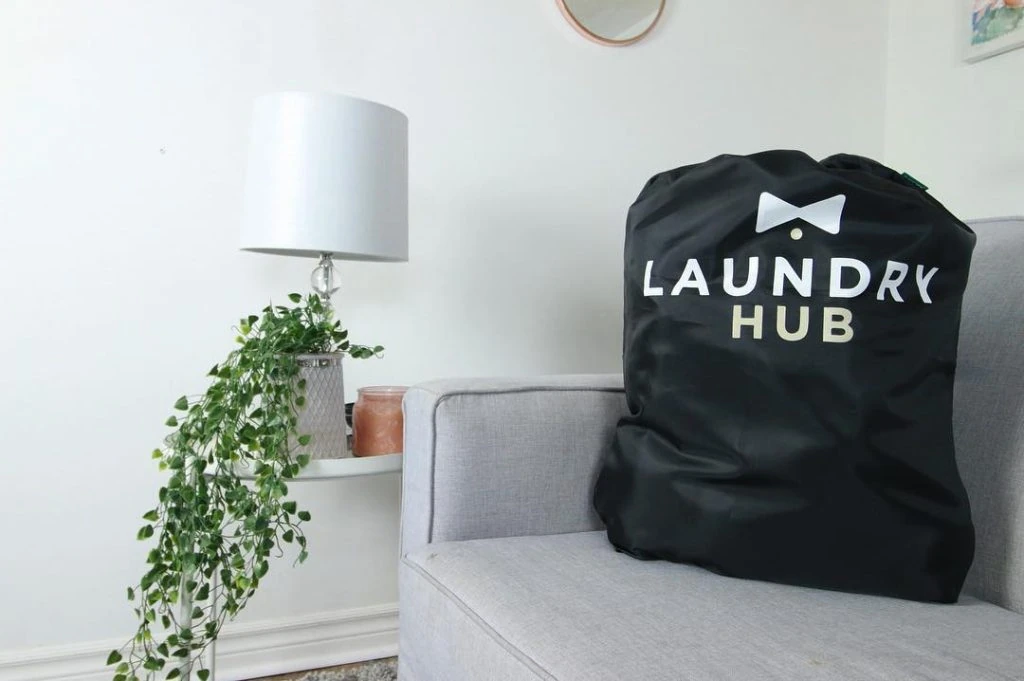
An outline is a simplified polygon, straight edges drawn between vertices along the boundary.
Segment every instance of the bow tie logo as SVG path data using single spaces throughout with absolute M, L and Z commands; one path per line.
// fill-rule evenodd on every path
M 759 201 L 755 233 L 762 233 L 789 222 L 798 218 L 830 234 L 839 234 L 841 217 L 847 196 L 841 194 L 803 207 L 797 207 L 767 192 L 762 192 Z M 791 236 L 794 240 L 802 238 L 803 233 L 799 228 L 794 228 L 791 232 Z

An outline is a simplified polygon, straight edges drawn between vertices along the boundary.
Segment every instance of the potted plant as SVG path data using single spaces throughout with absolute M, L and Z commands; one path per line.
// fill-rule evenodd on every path
M 326 302 L 320 296 L 291 294 L 292 307 L 271 305 L 239 322 L 236 348 L 209 372 L 212 383 L 200 398 L 179 397 L 166 424 L 174 430 L 151 455 L 170 476 L 159 490 L 157 505 L 146 512 L 137 539 L 156 542 L 148 554 L 146 570 L 137 585 L 126 590 L 140 624 L 136 633 L 120 650 L 111 651 L 106 662 L 114 667 L 114 681 L 138 681 L 157 678 L 209 679 L 202 656 L 224 623 L 243 609 L 269 570 L 272 554 L 282 555 L 285 544 L 298 545 L 297 564 L 307 559 L 307 544 L 302 526 L 311 516 L 288 497 L 288 483 L 310 462 L 313 436 L 302 429 L 302 415 L 307 406 L 308 362 L 300 363 L 301 356 L 330 354 L 364 358 L 380 355 L 384 348 L 352 345 Z M 239 475 L 241 466 L 255 479 L 248 486 Z

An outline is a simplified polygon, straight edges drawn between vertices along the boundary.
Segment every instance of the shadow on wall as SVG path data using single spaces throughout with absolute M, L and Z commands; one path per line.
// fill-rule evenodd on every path
M 458 244 L 455 268 L 464 275 L 457 289 L 461 298 L 452 303 L 473 312 L 463 342 L 478 344 L 506 354 L 513 368 L 523 366 L 523 374 L 621 373 L 622 307 L 622 224 L 591 210 L 560 205 L 558 196 L 506 196 L 465 206 L 452 237 Z

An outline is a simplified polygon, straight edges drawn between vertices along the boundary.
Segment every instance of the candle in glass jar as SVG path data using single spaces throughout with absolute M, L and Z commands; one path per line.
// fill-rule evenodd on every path
M 359 388 L 357 400 L 353 408 L 353 452 L 356 457 L 401 453 L 403 449 L 404 426 L 402 408 L 402 401 L 407 388 L 396 386 L 376 386 Z

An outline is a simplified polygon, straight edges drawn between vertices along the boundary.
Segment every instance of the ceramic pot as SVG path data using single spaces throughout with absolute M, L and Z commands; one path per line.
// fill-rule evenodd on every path
M 347 431 L 342 362 L 342 353 L 298 354 L 299 373 L 297 378 L 306 380 L 305 405 L 297 408 L 297 431 L 299 435 L 308 434 L 312 436 L 311 442 L 303 448 L 293 443 L 294 452 L 308 454 L 313 459 L 330 459 L 351 457 L 347 442 Z

